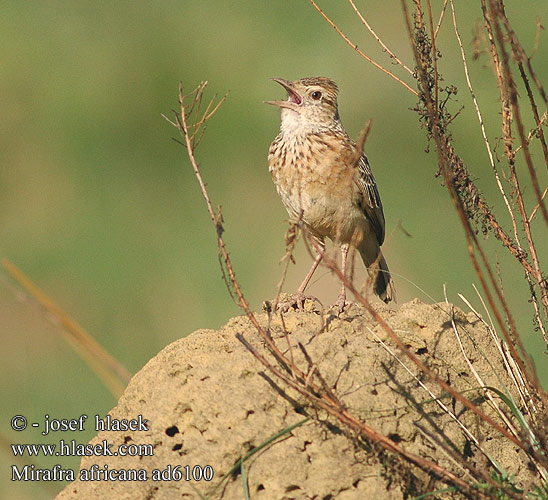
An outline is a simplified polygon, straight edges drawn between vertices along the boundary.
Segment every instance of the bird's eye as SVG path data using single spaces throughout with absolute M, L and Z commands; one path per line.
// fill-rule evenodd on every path
M 311 95 L 314 100 L 318 100 L 320 99 L 322 95 L 320 91 L 314 91 Z

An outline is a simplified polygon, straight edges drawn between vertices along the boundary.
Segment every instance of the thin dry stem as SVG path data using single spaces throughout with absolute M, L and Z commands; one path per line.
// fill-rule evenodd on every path
M 535 216 L 538 210 L 539 206 L 540 205 L 536 205 L 533 209 L 530 216 L 529 215 L 528 221 L 531 222 Z M 548 192 L 548 187 L 547 187 L 542 194 L 541 198 L 544 200 L 545 197 Z
M 437 25 L 434 35 L 434 39 L 436 39 L 438 35 L 446 10 L 448 3 L 449 0 L 444 0 L 444 2 Z
M 289 264 L 295 262 L 293 255 L 300 233 L 300 220 L 295 223 L 291 223 L 285 235 L 285 245 L 286 243 L 285 253 L 281 260 L 284 264 L 280 279 L 277 285 L 277 290 L 275 299 L 272 308 L 273 311 L 277 311 L 280 298 L 287 275 Z
M 358 16 L 362 23 L 375 39 L 394 61 L 405 69 L 409 74 L 413 75 L 413 71 L 406 65 L 393 53 L 376 33 L 372 28 L 355 4 L 353 0 L 348 0 L 351 6 L 355 12 Z
M 118 398 L 123 392 L 132 375 L 126 368 L 109 353 L 81 326 L 54 302 L 13 263 L 7 259 L 3 259 L 2 264 L 4 268 L 51 316 L 63 329 L 67 334 L 66 339 L 75 350 L 95 372 L 114 396 Z
M 436 46 L 436 38 L 433 25 L 433 18 L 431 6 L 431 0 L 427 0 L 428 16 L 429 26 L 432 45 L 431 49 L 433 65 L 434 73 L 434 102 L 437 109 L 439 108 L 439 89 L 438 82 L 439 74 L 437 64 L 438 60 Z M 420 0 L 416 0 L 417 6 L 420 7 Z
M 406 83 L 398 77 L 368 56 L 364 52 L 358 48 L 358 46 L 349 39 L 344 33 L 323 11 L 314 0 L 309 0 L 309 1 L 322 17 L 328 22 L 350 47 L 351 47 L 362 57 L 367 61 L 387 75 L 405 87 L 410 92 L 417 96 L 419 94 Z

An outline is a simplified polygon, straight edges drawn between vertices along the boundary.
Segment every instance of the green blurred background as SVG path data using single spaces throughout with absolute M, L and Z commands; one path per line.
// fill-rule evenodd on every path
M 184 151 L 172 138 L 178 134 L 161 116 L 176 108 L 178 81 L 190 92 L 201 80 L 209 80 L 208 93 L 231 94 L 211 123 L 197 153 L 214 204 L 222 204 L 228 246 L 241 284 L 254 309 L 274 297 L 281 270 L 287 216 L 271 182 L 266 163 L 267 150 L 279 127 L 279 112 L 261 101 L 283 97 L 283 90 L 268 78 L 326 75 L 339 82 L 340 112 L 349 134 L 355 138 L 367 118 L 373 125 L 366 147 L 385 207 L 388 238 L 385 253 L 396 278 L 399 304 L 417 297 L 430 302 L 417 286 L 439 302 L 446 284 L 449 298 L 461 307 L 458 292 L 480 307 L 471 285 L 478 281 L 469 264 L 463 232 L 440 180 L 435 178 L 436 156 L 425 152 L 424 130 L 419 130 L 414 95 L 357 56 L 304 0 L 115 2 L 78 0 L 38 2 L 4 1 L 0 3 L 1 62 L 0 67 L 0 257 L 8 257 L 133 373 L 167 344 L 200 328 L 218 328 L 239 311 L 227 293 L 218 264 L 215 235 Z M 106 413 L 117 402 L 65 342 L 46 314 L 3 273 L 0 277 L 2 432 L 9 442 L 56 442 L 61 437 L 86 442 L 94 433 L 91 426 L 82 434 L 41 439 L 35 429 L 16 434 L 8 425 L 15 413 L 41 423 L 45 414 L 61 419 Z M 509 230 L 508 222 L 492 177 L 464 80 L 449 11 L 437 42 L 443 54 L 439 68 L 447 83 L 460 89 L 451 111 L 466 107 L 452 125 L 457 149 Z M 544 381 L 548 380 L 543 344 L 534 330 L 524 275 L 490 235 L 485 244 L 493 263 L 499 258 L 507 296 Z M 371 24 L 394 52 L 412 66 L 399 2 L 358 2 Z M 501 157 L 499 104 L 488 59 L 483 54 L 477 62 L 470 59 L 472 77 L 492 141 Z M 410 76 L 391 64 L 360 23 L 346 2 L 325 1 L 321 4 L 363 50 L 413 84 Z M 11 448 L 4 446 L 1 461 L 0 498 L 50 498 L 61 485 L 11 483 Z M 508 15 L 528 52 L 534 46 L 536 15 L 546 15 L 545 0 L 507 4 Z M 475 21 L 480 18 L 479 2 L 467 2 L 457 10 L 465 49 L 472 56 Z M 336 297 L 338 285 L 326 270 L 319 270 L 310 291 L 328 303 Z M 290 269 L 285 290 L 294 290 L 311 262 L 301 246 Z M 533 64 L 546 84 L 548 48 L 544 32 Z M 78 468 L 78 458 L 48 460 L 41 458 L 36 463 Z M 546 266 L 548 240 L 545 236 L 537 249 Z M 540 170 L 542 187 L 547 183 L 546 170 Z M 400 221 L 411 237 L 396 229 Z M 531 210 L 531 191 L 524 192 Z M 437 16 L 443 2 L 434 1 Z

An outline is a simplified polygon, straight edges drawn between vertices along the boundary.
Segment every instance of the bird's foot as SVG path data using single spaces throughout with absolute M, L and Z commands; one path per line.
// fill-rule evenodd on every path
M 304 311 L 306 302 L 309 301 L 315 302 L 322 305 L 318 298 L 311 296 L 306 295 L 300 292 L 293 294 L 283 294 L 280 296 L 275 308 L 277 312 L 281 312 L 285 313 L 291 310 Z
M 335 311 L 337 315 L 340 315 L 351 303 L 346 300 L 346 295 L 344 294 L 340 294 L 337 299 L 330 307 L 330 309 Z

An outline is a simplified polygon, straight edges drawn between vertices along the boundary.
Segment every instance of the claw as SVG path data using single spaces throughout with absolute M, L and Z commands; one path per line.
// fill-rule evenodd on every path
M 330 307 L 330 309 L 334 309 L 338 315 L 342 314 L 346 307 L 350 305 L 350 302 L 348 302 L 347 303 L 345 294 L 341 293 L 338 297 L 338 298 Z

